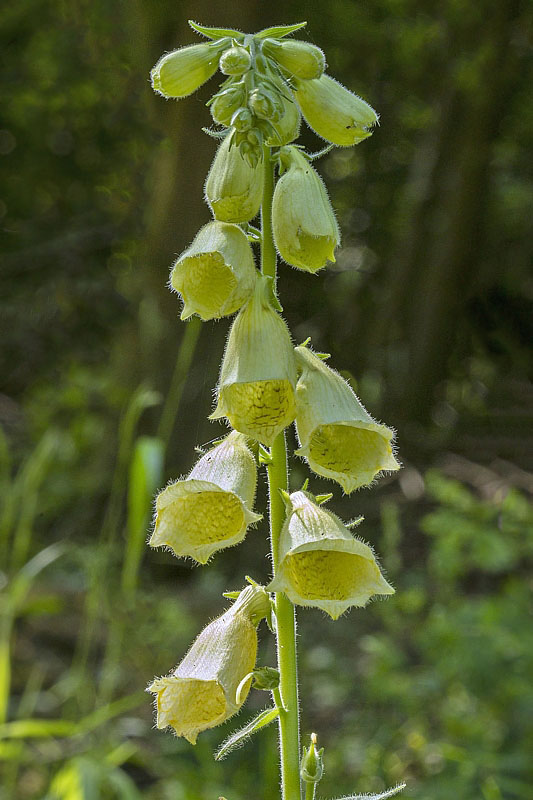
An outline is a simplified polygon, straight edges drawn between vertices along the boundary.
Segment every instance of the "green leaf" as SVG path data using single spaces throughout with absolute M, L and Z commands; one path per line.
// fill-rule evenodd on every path
M 243 727 L 231 735 L 221 746 L 215 754 L 215 760 L 220 761 L 233 750 L 242 745 L 248 738 L 259 730 L 267 726 L 279 716 L 279 709 L 275 708 L 267 708 L 261 712 Z
M 404 782 L 382 793 L 376 794 L 352 795 L 344 796 L 340 798 L 336 798 L 335 800 L 385 800 L 390 797 L 398 793 L 404 789 L 406 785 Z
M 290 26 L 283 26 L 267 28 L 255 34 L 254 38 L 258 39 L 273 38 L 282 38 L 306 26 L 307 21 Z
M 188 23 L 193 30 L 213 40 L 229 37 L 240 40 L 244 38 L 245 34 L 237 30 L 231 29 L 217 28 L 205 27 L 198 24 L 191 20 L 188 20 Z
M 128 500 L 127 537 L 126 551 L 122 573 L 122 589 L 131 599 L 136 591 L 138 573 L 152 507 L 152 497 L 162 480 L 164 457 L 164 442 L 156 437 L 141 436 L 136 440 L 129 471 Z

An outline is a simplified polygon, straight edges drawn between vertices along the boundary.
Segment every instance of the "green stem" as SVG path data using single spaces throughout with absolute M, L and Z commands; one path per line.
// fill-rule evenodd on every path
M 301 800 L 300 771 L 299 712 L 296 647 L 296 625 L 294 607 L 283 593 L 277 591 L 275 598 L 277 649 L 280 678 L 280 691 L 282 704 L 279 717 L 282 799 L 287 800 Z M 285 516 L 285 509 L 280 490 L 288 491 L 288 474 L 285 436 L 282 431 L 276 438 L 271 449 L 271 461 L 267 467 L 269 488 L 270 512 L 271 547 L 274 575 L 278 562 L 279 539 Z M 264 185 L 261 218 L 262 227 L 261 266 L 264 275 L 276 279 L 276 253 L 273 241 L 271 211 L 274 182 L 274 171 L 269 148 L 264 147 Z
M 305 788 L 305 800 L 315 800 L 316 790 L 317 784 L 315 783 L 307 782 Z

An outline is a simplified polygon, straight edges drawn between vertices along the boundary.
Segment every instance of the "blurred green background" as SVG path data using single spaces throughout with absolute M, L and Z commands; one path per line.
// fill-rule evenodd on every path
M 154 490 L 191 469 L 195 445 L 207 443 L 223 429 L 207 420 L 229 322 L 180 324 L 178 299 L 166 289 L 169 264 L 210 217 L 201 192 L 216 144 L 199 130 L 211 122 L 205 103 L 217 81 L 183 102 L 166 102 L 150 89 L 149 70 L 163 52 L 198 40 L 185 20 L 249 30 L 308 19 L 303 37 L 325 49 L 330 73 L 368 100 L 381 113 L 381 126 L 357 148 L 336 150 L 318 163 L 337 209 L 344 240 L 335 266 L 314 276 L 281 265 L 279 287 L 285 315 L 297 342 L 311 335 L 314 348 L 332 353 L 331 363 L 350 377 L 371 413 L 397 428 L 402 472 L 350 497 L 312 475 L 310 490 L 336 492 L 331 506 L 345 519 L 365 514 L 361 535 L 375 547 L 398 594 L 332 622 L 315 609 L 298 611 L 304 734 L 315 730 L 326 749 L 326 772 L 318 795 L 376 791 L 406 779 L 406 799 L 527 800 L 533 797 L 533 646 L 532 599 L 533 388 L 530 378 L 533 132 L 531 4 L 504 0 L 324 0 L 320 2 L 169 2 L 165 0 L 24 0 L 0 11 L 3 75 L 0 141 L 2 258 L 0 440 L 0 795 L 3 800 L 211 800 L 224 793 L 231 800 L 278 798 L 276 735 L 273 726 L 219 765 L 210 754 L 227 734 L 265 704 L 266 696 L 254 691 L 239 719 L 202 735 L 196 747 L 155 730 L 146 684 L 175 665 L 198 630 L 223 609 L 222 591 L 242 587 L 244 573 L 268 579 L 266 525 L 250 532 L 245 543 L 199 570 L 145 546 Z M 271 637 L 262 629 L 261 663 L 274 663 Z M 308 473 L 299 461 L 291 474 L 295 489 Z M 322 146 L 307 129 L 301 140 L 314 151 Z M 266 495 L 261 476 L 258 505 Z

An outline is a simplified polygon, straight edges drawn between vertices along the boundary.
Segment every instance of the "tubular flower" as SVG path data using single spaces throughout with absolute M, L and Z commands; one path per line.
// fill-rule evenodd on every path
M 221 143 L 207 177 L 205 188 L 206 199 L 216 219 L 231 223 L 238 223 L 247 222 L 257 215 L 262 201 L 263 185 L 263 176 L 262 161 L 259 160 L 255 166 L 251 166 L 242 156 L 231 132 Z
M 325 56 L 321 49 L 304 41 L 288 39 L 284 40 L 266 39 L 262 46 L 263 53 L 274 60 L 286 72 L 295 77 L 306 80 L 319 78 L 325 70 Z
M 351 606 L 364 606 L 373 595 L 393 594 L 394 590 L 382 576 L 371 548 L 353 536 L 342 522 L 335 514 L 320 507 L 308 492 L 300 491 L 289 495 L 286 519 L 280 536 L 279 551 L 279 561 L 275 578 L 267 588 L 272 591 L 283 591 L 295 605 L 319 607 L 335 620 Z
M 250 586 L 243 590 L 228 611 L 208 625 L 199 635 L 181 662 L 169 676 L 155 679 L 147 690 L 156 696 L 157 726 L 160 730 L 171 726 L 178 736 L 183 736 L 194 745 L 200 732 L 220 725 L 238 711 L 247 697 L 252 678 L 242 687 L 237 701 L 236 693 L 241 683 L 254 668 L 257 654 L 257 623 L 269 613 L 270 602 L 264 587 Z
M 149 543 L 152 547 L 167 546 L 178 556 L 190 556 L 200 563 L 205 564 L 214 552 L 240 543 L 245 537 L 248 525 L 258 521 L 262 517 L 252 511 L 255 495 L 257 476 L 255 459 L 246 445 L 246 437 L 233 430 L 223 441 L 199 459 L 187 478 L 171 484 L 160 493 L 156 500 L 156 517 L 154 530 Z
M 312 470 L 319 475 L 336 480 L 347 493 L 372 482 L 375 476 L 382 471 L 397 470 L 400 466 L 394 456 L 391 444 L 394 434 L 392 430 L 376 422 L 364 408 L 346 381 L 306 347 L 300 346 L 295 349 L 296 360 L 301 373 L 296 390 L 296 426 L 301 448 L 295 453 L 306 458 Z
M 175 263 L 171 273 L 171 286 L 182 295 L 184 305 L 181 318 L 186 319 L 196 313 L 205 321 L 233 314 L 249 299 L 253 292 L 256 278 L 256 273 L 251 246 L 245 234 L 238 226 L 214 220 L 202 227 L 188 249 L 182 253 Z
M 295 93 L 296 100 L 308 125 L 321 137 L 337 146 L 352 146 L 371 136 L 371 128 L 378 122 L 378 116 L 372 107 L 361 98 L 354 94 L 330 76 L 323 74 L 319 79 L 298 82 Z
M 340 240 L 339 229 L 324 184 L 319 176 L 299 149 L 294 146 L 288 146 L 281 149 L 280 154 L 281 163 L 288 168 L 277 182 L 274 192 L 272 210 L 273 233 L 276 246 L 282 258 L 292 266 L 313 272 L 325 266 L 328 261 L 335 262 L 334 251 Z
M 151 72 L 152 84 L 155 91 L 168 98 L 183 98 L 193 93 L 209 79 L 213 76 L 218 67 L 220 55 L 220 46 L 205 43 L 184 47 L 166 54 L 159 60 Z
M 271 447 L 276 436 L 293 421 L 295 414 L 294 390 L 296 378 L 296 369 L 293 350 L 288 329 L 282 318 L 271 306 L 269 297 L 270 283 L 268 278 L 258 277 L 255 291 L 251 299 L 234 320 L 229 335 L 220 373 L 217 407 L 209 419 L 227 417 L 233 428 Z

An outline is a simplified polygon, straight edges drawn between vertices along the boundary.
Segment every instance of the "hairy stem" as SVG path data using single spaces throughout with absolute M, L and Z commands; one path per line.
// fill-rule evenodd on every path
M 295 613 L 293 605 L 283 593 L 277 591 L 275 599 L 278 664 L 280 675 L 280 690 L 282 705 L 279 718 L 282 798 L 286 800 L 300 800 L 301 794 L 299 764 L 300 757 L 299 730 L 299 708 L 297 674 Z M 274 574 L 277 568 L 279 539 L 285 516 L 285 508 L 279 489 L 288 490 L 287 454 L 284 431 L 277 436 L 271 450 L 271 461 L 267 468 L 269 485 L 271 548 Z M 274 184 L 274 173 L 269 148 L 264 147 L 264 189 L 261 216 L 262 229 L 261 266 L 264 275 L 276 278 L 276 254 L 272 234 L 271 209 Z

